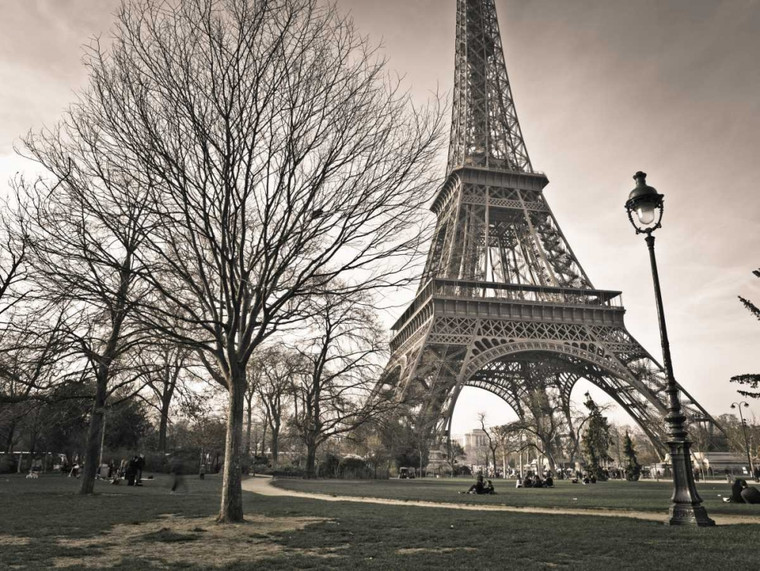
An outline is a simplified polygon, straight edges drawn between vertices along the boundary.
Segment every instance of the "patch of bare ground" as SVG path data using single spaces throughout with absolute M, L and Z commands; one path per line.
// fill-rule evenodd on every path
M 471 547 L 448 547 L 444 548 L 404 548 L 396 550 L 396 553 L 400 555 L 412 555 L 428 553 L 441 553 L 464 552 L 474 552 L 478 549 Z
M 338 551 L 346 546 L 335 548 L 299 550 L 285 547 L 276 541 L 277 534 L 299 531 L 310 525 L 330 521 L 325 518 L 311 517 L 287 517 L 273 518 L 254 515 L 248 516 L 244 524 L 216 524 L 213 518 L 189 518 L 166 515 L 154 521 L 140 524 L 119 524 L 99 536 L 82 539 L 57 538 L 57 544 L 63 549 L 87 550 L 90 555 L 62 556 L 53 559 L 55 568 L 106 568 L 132 560 L 139 554 L 152 562 L 167 565 L 193 565 L 202 562 L 204 566 L 220 568 L 237 563 L 253 563 L 260 559 L 291 554 L 326 558 L 339 557 Z
M 27 537 L 22 537 L 7 535 L 0 535 L 0 547 L 9 546 L 23 546 L 28 545 L 31 541 L 31 539 Z

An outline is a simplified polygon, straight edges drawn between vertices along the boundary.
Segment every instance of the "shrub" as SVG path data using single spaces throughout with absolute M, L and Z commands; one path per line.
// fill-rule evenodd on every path
M 472 472 L 469 466 L 465 465 L 459 465 L 455 467 L 454 474 L 456 476 L 471 476 Z
M 342 479 L 373 479 L 373 471 L 366 463 L 363 459 L 357 458 L 343 458 L 340 462 L 338 469 L 338 477 Z
M 287 466 L 283 467 L 280 467 L 272 473 L 274 476 L 279 477 L 302 478 L 305 478 L 306 474 L 305 470 L 302 468 L 294 466 Z
M 4 454 L 0 456 L 0 473 L 13 473 L 17 471 L 17 460 L 11 455 Z
M 341 461 L 338 457 L 329 453 L 324 456 L 323 461 L 319 463 L 317 470 L 317 477 L 324 478 L 335 478 L 339 477 L 339 469 Z

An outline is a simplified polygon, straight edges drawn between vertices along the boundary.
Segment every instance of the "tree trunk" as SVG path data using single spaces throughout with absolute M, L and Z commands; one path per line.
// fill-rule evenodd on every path
M 229 408 L 226 439 L 221 502 L 220 512 L 217 521 L 221 523 L 238 523 L 244 521 L 241 479 L 241 458 L 244 412 L 245 391 L 246 387 L 244 369 L 233 374 L 230 384 L 229 395 Z
M 266 458 L 267 452 L 267 428 L 268 424 L 265 420 L 261 430 L 261 455 Z
M 306 443 L 307 450 L 306 469 L 306 479 L 316 479 L 317 476 L 316 471 L 316 456 L 317 446 L 315 442 L 309 439 Z
M 29 449 L 30 455 L 31 457 L 35 456 L 38 437 L 38 430 L 35 421 L 35 425 L 32 428 L 30 435 L 30 444 Z
M 280 429 L 279 422 L 278 422 L 270 427 L 271 431 L 271 442 L 272 464 L 275 469 L 278 465 L 279 447 L 279 433 Z
M 5 452 L 9 455 L 13 453 L 13 444 L 15 433 L 16 421 L 12 420 L 9 425 L 6 442 Z
M 551 441 L 545 441 L 541 437 L 541 442 L 543 446 L 543 454 L 545 458 L 549 465 L 549 470 L 555 472 L 556 472 L 556 463 L 554 459 L 555 452 Z
M 575 456 L 580 445 L 579 437 L 574 428 L 573 423 L 572 415 L 568 406 L 564 410 L 565 417 L 569 428 L 570 445 L 570 449 L 569 460 L 572 465 L 575 461 Z
M 104 409 L 107 393 L 107 375 L 97 379 L 96 388 L 96 394 L 92 405 L 90 422 L 85 447 L 84 465 L 82 471 L 82 480 L 79 493 L 82 495 L 91 495 L 94 491 L 94 483 L 98 468 L 98 463 L 100 452 L 101 436 L 103 424 Z
M 158 440 L 158 448 L 160 452 L 165 453 L 167 446 L 167 433 L 169 409 L 170 402 L 165 399 L 162 399 L 162 406 L 160 416 L 160 420 Z
M 178 365 L 173 365 L 174 369 L 171 369 L 169 363 L 169 352 L 165 352 L 164 380 L 163 391 L 161 395 L 161 404 L 158 447 L 160 452 L 165 453 L 167 446 L 167 432 L 170 409 L 176 387 L 182 360 Z
M 246 399 L 247 416 L 247 420 L 246 427 L 247 425 L 245 453 L 247 459 L 250 457 L 251 449 L 252 421 L 252 402 L 253 400 L 252 395 L 248 396 L 247 394 Z

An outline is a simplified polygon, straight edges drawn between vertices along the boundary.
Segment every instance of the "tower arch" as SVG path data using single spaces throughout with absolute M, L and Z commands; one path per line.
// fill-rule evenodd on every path
M 450 426 L 450 418 L 453 414 L 459 395 L 464 387 L 476 387 L 487 391 L 500 398 L 522 418 L 526 409 L 526 400 L 530 398 L 530 391 L 552 389 L 555 393 L 552 397 L 558 413 L 564 416 L 568 428 L 572 431 L 569 406 L 573 389 L 580 380 L 585 380 L 597 387 L 615 401 L 652 441 L 656 448 L 664 453 L 667 449 L 664 445 L 667 436 L 662 419 L 667 411 L 664 401 L 660 400 L 643 382 L 616 360 L 602 355 L 588 346 L 592 344 L 551 341 L 527 341 L 525 342 L 505 343 L 481 353 L 463 368 L 461 380 L 452 390 L 451 398 L 441 410 L 446 426 Z M 625 394 L 636 395 L 644 398 L 624 398 Z

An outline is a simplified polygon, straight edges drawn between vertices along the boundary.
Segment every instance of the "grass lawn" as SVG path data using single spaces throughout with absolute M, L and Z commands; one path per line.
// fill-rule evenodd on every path
M 341 480 L 312 480 L 280 479 L 274 483 L 279 487 L 296 491 L 340 495 L 456 503 L 505 505 L 519 507 L 570 508 L 625 510 L 662 512 L 664 518 L 668 508 L 672 491 L 672 482 L 630 482 L 615 480 L 589 485 L 573 484 L 566 480 L 555 481 L 555 489 L 516 489 L 514 480 L 495 480 L 494 484 L 497 494 L 492 496 L 476 496 L 457 493 L 467 490 L 475 479 L 438 479 L 345 481 Z M 752 515 L 760 517 L 760 505 L 733 504 L 723 502 L 721 497 L 730 496 L 730 485 L 723 483 L 700 483 L 697 488 L 709 513 L 736 515 Z
M 727 526 L 710 529 L 672 529 L 653 522 L 595 517 L 478 512 L 360 504 L 245 494 L 246 525 L 216 526 L 212 517 L 218 506 L 219 480 L 215 477 L 189 479 L 189 494 L 169 495 L 167 478 L 161 477 L 140 488 L 99 484 L 95 497 L 81 498 L 76 495 L 77 481 L 55 475 L 46 475 L 35 481 L 15 476 L 0 476 L 0 569 L 24 568 L 33 569 L 60 568 L 199 569 L 221 567 L 232 569 L 543 569 L 665 569 L 700 568 L 742 570 L 758 568 L 760 528 L 751 525 Z

